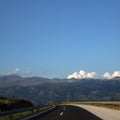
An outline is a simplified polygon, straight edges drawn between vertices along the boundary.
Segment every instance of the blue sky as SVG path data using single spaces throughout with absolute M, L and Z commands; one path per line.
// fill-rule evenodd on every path
M 56 77 L 61 78 L 66 78 L 70 74 L 77 71 L 78 73 L 81 69 L 90 72 L 95 71 L 99 78 L 103 73 L 108 72 L 112 72 L 116 70 L 120 70 L 120 21 L 120 0 L 0 0 L 0 63 L 0 73 L 4 73 L 9 72 L 19 67 L 21 75 L 26 71 L 31 71 L 31 76 L 39 76 L 52 78 Z

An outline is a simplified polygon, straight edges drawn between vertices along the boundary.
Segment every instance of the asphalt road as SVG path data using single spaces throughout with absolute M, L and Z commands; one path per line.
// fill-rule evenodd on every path
M 70 106 L 59 106 L 57 107 L 53 110 L 45 114 L 38 116 L 37 116 L 34 118 L 28 119 L 31 120 L 103 120 L 99 118 L 93 114 L 87 111 L 82 108 L 76 106 L 72 106 L 68 105 Z

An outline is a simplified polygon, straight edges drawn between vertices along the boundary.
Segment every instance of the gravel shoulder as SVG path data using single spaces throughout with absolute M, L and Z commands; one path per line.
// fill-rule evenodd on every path
M 99 117 L 104 120 L 120 120 L 120 111 L 119 110 L 115 110 L 102 107 L 100 107 L 89 105 L 82 105 L 74 104 L 74 105 L 85 109 Z

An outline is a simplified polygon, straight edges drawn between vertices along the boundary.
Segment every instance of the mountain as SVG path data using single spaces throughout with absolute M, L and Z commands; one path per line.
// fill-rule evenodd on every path
M 19 82 L 22 78 L 20 76 L 14 75 L 8 75 L 6 76 L 1 76 L 0 79 L 0 87 L 3 87 L 14 86 L 19 83 Z
M 120 77 L 115 77 L 113 78 L 111 79 L 113 80 L 120 80 Z
M 9 75 L 7 76 L 1 76 L 0 79 L 0 88 L 8 87 L 17 86 L 15 85 L 20 86 L 35 86 L 40 84 L 51 83 L 61 82 L 65 82 L 67 81 L 63 79 L 59 79 L 57 78 L 51 79 L 40 77 L 22 77 L 15 75 Z
M 22 98 L 29 99 L 35 105 L 41 105 L 48 104 L 56 102 L 67 101 L 75 101 L 94 100 L 120 100 L 120 79 L 116 78 L 115 78 L 111 80 L 90 79 L 84 79 L 80 80 L 76 79 L 69 79 L 71 80 L 65 79 L 56 79 L 58 78 L 52 79 L 36 77 L 32 77 L 26 78 L 19 77 L 15 76 L 17 77 L 10 77 L 12 78 L 11 80 L 9 76 L 9 79 L 5 78 L 5 79 L 0 78 L 0 84 L 1 86 L 0 91 L 0 95 L 9 97 L 14 96 L 18 98 Z M 6 85 L 2 86 L 1 83 L 1 82 L 6 82 Z

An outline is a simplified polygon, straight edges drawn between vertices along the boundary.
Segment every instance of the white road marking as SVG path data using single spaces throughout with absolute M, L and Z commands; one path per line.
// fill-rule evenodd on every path
M 66 110 L 65 106 L 64 105 L 63 110 Z
M 61 112 L 60 115 L 61 117 L 63 114 L 63 112 Z

